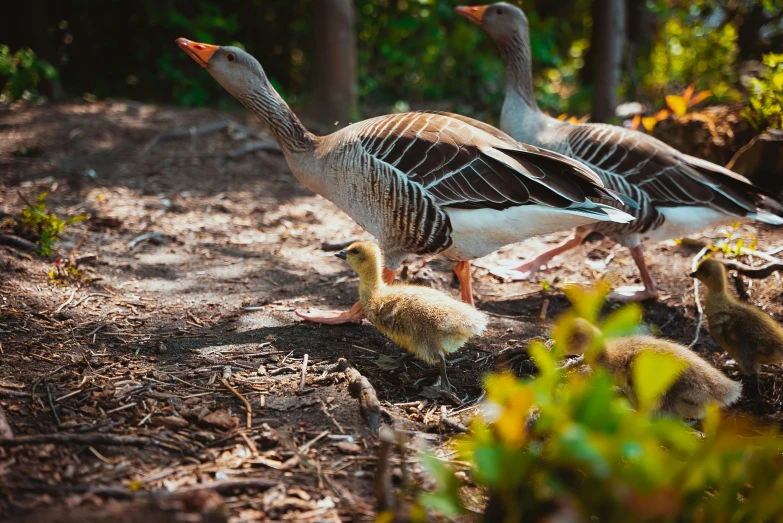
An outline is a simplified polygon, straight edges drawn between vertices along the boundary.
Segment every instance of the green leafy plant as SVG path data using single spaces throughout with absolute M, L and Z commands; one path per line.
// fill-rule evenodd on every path
M 783 79 L 783 54 L 771 54 L 764 55 L 763 62 L 766 68 L 761 77 L 751 79 L 748 106 L 743 111 L 743 116 L 757 129 L 761 131 L 771 128 L 783 128 Z
M 700 434 L 679 420 L 654 414 L 659 400 L 682 370 L 676 360 L 653 354 L 638 359 L 633 370 L 633 384 L 638 402 L 636 411 L 617 391 L 611 377 L 600 369 L 590 375 L 563 371 L 558 364 L 578 317 L 597 325 L 605 338 L 627 335 L 638 328 L 642 310 L 634 306 L 624 306 L 600 321 L 599 314 L 609 287 L 604 283 L 598 289 L 572 287 L 565 290 L 575 307 L 558 320 L 553 330 L 554 344 L 550 351 L 541 343 L 533 342 L 528 349 L 540 372 L 536 378 L 524 382 L 508 374 L 490 376 L 486 381 L 487 402 L 485 419 L 475 419 L 469 433 L 458 441 L 459 459 L 472 463 L 472 482 L 486 489 L 490 499 L 484 514 L 486 521 L 523 521 L 556 520 L 613 522 L 636 521 L 701 521 L 730 522 L 772 521 L 783 512 L 783 499 L 776 493 L 783 485 L 783 443 L 774 430 L 760 427 L 747 418 L 725 418 L 715 407 L 709 409 Z M 461 483 L 445 476 L 442 463 L 433 469 L 439 489 L 419 497 L 421 505 L 450 514 L 466 511 Z M 603 341 L 597 338 L 584 357 L 589 361 L 600 354 Z
M 89 215 L 77 215 L 64 220 L 58 217 L 53 213 L 47 212 L 47 207 L 46 202 L 47 192 L 42 192 L 37 198 L 35 203 L 26 202 L 27 206 L 22 210 L 20 221 L 23 230 L 29 234 L 34 235 L 37 239 L 38 249 L 38 253 L 43 256 L 51 256 L 53 244 L 58 241 L 67 226 L 83 221 L 89 217 Z
M 55 68 L 45 61 L 37 57 L 35 53 L 29 48 L 19 49 L 16 53 L 12 54 L 8 46 L 0 45 L 0 79 L 4 84 L 0 96 L 0 102 L 12 102 L 19 99 L 31 101 L 36 101 L 41 98 L 37 91 L 37 87 L 42 79 L 56 80 L 58 75 Z

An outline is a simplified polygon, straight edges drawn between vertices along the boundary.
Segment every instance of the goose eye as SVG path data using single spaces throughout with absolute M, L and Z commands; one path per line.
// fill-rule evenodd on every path
M 226 55 L 227 60 L 230 62 L 234 62 L 236 59 L 236 55 L 232 53 L 230 53 Z
M 501 15 L 503 12 L 501 8 L 497 8 L 496 13 L 496 14 Z

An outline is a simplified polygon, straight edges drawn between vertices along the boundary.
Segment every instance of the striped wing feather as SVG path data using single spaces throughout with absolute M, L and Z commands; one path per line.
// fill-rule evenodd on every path
M 717 165 L 688 156 L 650 136 L 615 126 L 599 124 L 568 125 L 567 143 L 570 156 L 580 160 L 593 169 L 604 171 L 608 176 L 617 178 L 606 182 L 613 189 L 629 194 L 628 184 L 635 186 L 643 191 L 657 207 L 677 206 L 705 206 L 733 216 L 743 216 L 755 212 L 760 205 L 782 211 L 780 204 L 769 199 L 760 190 L 743 177 Z
M 587 197 L 602 198 L 615 198 L 604 189 L 597 175 L 577 162 L 555 153 L 518 143 L 503 133 L 487 125 L 465 117 L 443 113 L 416 112 L 389 115 L 366 121 L 358 131 L 359 142 L 367 153 L 405 174 L 410 181 L 419 186 L 441 207 L 504 209 L 518 205 L 541 204 L 566 209 L 575 204 L 591 207 Z

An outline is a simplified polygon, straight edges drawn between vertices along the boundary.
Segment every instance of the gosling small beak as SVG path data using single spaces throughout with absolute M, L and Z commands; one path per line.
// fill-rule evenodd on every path
M 693 272 L 689 274 L 689 277 L 693 278 L 697 278 L 697 272 Z
M 347 260 L 347 251 L 345 250 L 343 250 L 336 253 L 335 252 L 335 256 L 343 260 Z
M 489 6 L 488 5 L 480 6 L 464 6 L 460 5 L 454 9 L 455 13 L 465 18 L 475 24 L 481 26 L 483 23 L 483 18 L 486 10 Z
M 188 40 L 184 38 L 178 38 L 176 42 L 180 48 L 184 50 L 190 57 L 200 65 L 205 68 L 207 67 L 210 59 L 214 53 L 219 47 L 214 45 L 199 43 Z

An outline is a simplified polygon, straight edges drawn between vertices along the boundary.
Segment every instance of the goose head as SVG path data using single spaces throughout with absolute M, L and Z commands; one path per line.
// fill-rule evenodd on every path
M 698 267 L 696 271 L 690 274 L 690 276 L 699 280 L 710 290 L 719 291 L 725 289 L 726 283 L 726 270 L 724 265 L 715 259 L 709 259 L 702 262 Z
M 176 42 L 190 57 L 209 72 L 211 76 L 227 90 L 233 96 L 241 101 L 247 97 L 248 93 L 267 90 L 268 81 L 262 66 L 253 56 L 239 48 L 231 46 L 218 46 L 190 41 L 184 38 L 179 38 Z
M 358 273 L 361 279 L 377 279 L 381 272 L 382 260 L 382 253 L 380 248 L 376 243 L 370 242 L 357 242 L 350 245 L 346 250 L 336 253 L 335 256 L 344 260 Z
M 527 41 L 529 30 L 528 21 L 524 13 L 520 8 L 504 2 L 480 6 L 456 6 L 455 12 L 475 24 L 485 29 L 497 43 L 505 43 L 517 37 L 522 37 L 523 41 Z

